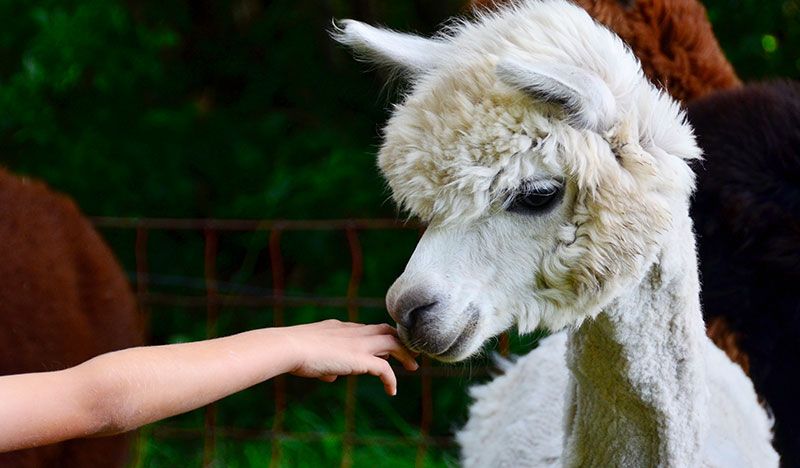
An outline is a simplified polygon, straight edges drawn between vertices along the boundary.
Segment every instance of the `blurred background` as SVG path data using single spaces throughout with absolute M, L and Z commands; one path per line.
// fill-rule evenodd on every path
M 449 17 L 466 13 L 465 0 L 198 0 L 190 2 L 98 0 L 0 1 L 0 163 L 15 172 L 41 179 L 70 196 L 96 223 L 122 263 L 149 318 L 149 341 L 154 344 L 179 342 L 277 324 L 293 324 L 332 318 L 377 322 L 388 320 L 381 299 L 412 251 L 420 230 L 396 211 L 374 165 L 381 127 L 403 84 L 385 86 L 386 75 L 356 62 L 327 36 L 333 18 L 350 18 L 428 34 Z M 324 384 L 290 378 L 263 384 L 222 401 L 218 405 L 147 427 L 140 435 L 135 463 L 140 466 L 196 466 L 212 462 L 219 466 L 369 466 L 455 466 L 458 454 L 450 436 L 466 419 L 467 387 L 488 378 L 486 357 L 455 367 L 428 366 L 417 375 L 401 375 L 398 398 L 387 399 L 378 380 L 362 378 Z M 747 81 L 800 75 L 800 0 L 707 0 L 706 5 L 719 40 L 740 76 Z M 320 223 L 211 223 L 197 220 L 213 219 L 235 220 L 388 220 Z M 521 353 L 535 344 L 535 335 L 503 342 L 502 349 Z

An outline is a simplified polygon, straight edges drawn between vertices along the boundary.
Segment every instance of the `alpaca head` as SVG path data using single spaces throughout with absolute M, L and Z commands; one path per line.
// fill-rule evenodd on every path
M 483 342 L 517 323 L 522 332 L 541 326 L 556 330 L 594 315 L 623 289 L 634 285 L 654 259 L 675 215 L 686 212 L 694 180 L 685 160 L 700 155 L 679 107 L 645 81 L 637 62 L 617 37 L 591 20 L 583 10 L 560 0 L 534 2 L 482 16 L 474 23 L 458 23 L 433 40 L 377 29 L 352 21 L 344 22 L 336 37 L 366 58 L 396 67 L 410 78 L 410 91 L 388 122 L 378 163 L 398 204 L 429 224 L 405 270 L 387 294 L 387 305 L 405 342 L 413 349 L 444 360 L 460 360 L 479 350 Z

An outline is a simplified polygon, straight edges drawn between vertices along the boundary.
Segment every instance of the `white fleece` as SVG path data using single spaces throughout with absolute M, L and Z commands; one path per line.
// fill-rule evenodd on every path
M 540 467 L 561 466 L 564 435 L 563 420 L 566 401 L 569 394 L 569 371 L 566 364 L 567 331 L 562 331 L 542 340 L 538 348 L 523 356 L 501 361 L 500 367 L 503 373 L 488 383 L 472 387 L 469 392 L 473 399 L 467 424 L 455 435 L 461 449 L 461 460 L 464 468 L 501 467 Z M 771 448 L 771 422 L 752 396 L 752 382 L 712 343 L 706 341 L 706 372 L 710 385 L 710 404 L 708 410 L 711 422 L 702 457 L 707 460 L 706 466 L 722 468 L 777 467 L 777 455 Z

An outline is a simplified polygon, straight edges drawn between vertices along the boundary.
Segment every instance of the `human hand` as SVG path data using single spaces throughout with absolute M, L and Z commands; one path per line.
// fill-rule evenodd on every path
M 289 372 L 296 376 L 318 378 L 327 382 L 333 382 L 339 375 L 351 375 L 368 374 L 378 376 L 383 383 L 387 394 L 395 395 L 397 391 L 397 382 L 395 374 L 387 360 L 390 355 L 399 361 L 407 370 L 414 371 L 419 367 L 411 353 L 400 343 L 396 336 L 396 330 L 387 324 L 369 325 L 341 322 L 337 320 L 327 320 L 322 322 L 284 328 L 280 331 L 290 346 L 289 352 L 295 359 Z

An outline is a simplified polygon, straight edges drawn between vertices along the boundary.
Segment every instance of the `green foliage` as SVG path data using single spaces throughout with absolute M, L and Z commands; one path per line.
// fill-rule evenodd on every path
M 430 31 L 446 17 L 459 11 L 458 2 L 408 2 L 249 0 L 171 4 L 141 0 L 128 5 L 117 1 L 87 0 L 21 2 L 2 0 L 0 4 L 3 31 L 0 35 L 0 138 L 3 162 L 15 170 L 36 175 L 75 197 L 86 212 L 97 215 L 196 217 L 326 217 L 395 215 L 373 164 L 379 126 L 393 93 L 382 93 L 382 76 L 366 73 L 327 37 L 331 17 L 357 16 L 408 29 Z M 800 76 L 800 1 L 710 0 L 707 6 L 721 42 L 742 77 Z
M 705 4 L 719 41 L 740 76 L 746 81 L 775 77 L 800 78 L 800 1 L 796 0 L 706 0 Z
M 444 19 L 461 11 L 461 0 L 426 1 L 328 0 L 237 0 L 182 2 L 98 0 L 0 0 L 0 162 L 17 171 L 39 177 L 72 196 L 91 215 L 166 217 L 285 218 L 396 217 L 396 213 L 374 165 L 380 125 L 386 119 L 386 108 L 398 95 L 380 73 L 368 73 L 327 36 L 331 18 L 354 17 L 403 29 L 429 33 Z M 722 46 L 743 78 L 800 77 L 800 0 L 710 0 L 706 3 Z M 357 444 L 352 455 L 355 466 L 408 466 L 416 461 L 421 393 L 419 378 L 401 377 L 399 397 L 388 400 L 375 380 L 359 379 L 355 432 L 360 437 L 403 437 L 409 445 Z M 325 385 L 289 379 L 290 398 L 284 428 L 295 432 L 320 434 L 316 441 L 282 439 L 283 466 L 336 466 L 343 455 L 344 383 Z M 350 261 L 342 233 L 285 233 L 282 243 L 289 295 L 343 296 L 348 286 Z M 153 232 L 150 239 L 151 288 L 159 293 L 203 295 L 203 243 L 199 233 Z M 271 294 L 266 233 L 228 234 L 220 239 L 219 275 L 222 293 Z M 361 296 L 380 297 L 402 268 L 418 236 L 415 231 L 360 233 L 365 259 Z M 198 466 L 202 460 L 202 438 L 166 438 L 154 436 L 160 426 L 202 428 L 202 414 L 196 411 L 145 430 L 141 448 L 142 466 Z M 274 388 L 269 382 L 219 403 L 219 424 L 262 431 L 272 428 Z M 152 342 L 162 343 L 204 338 L 206 331 L 204 309 L 155 307 L 152 311 Z M 467 377 L 435 379 L 433 436 L 444 436 L 465 421 Z M 272 440 L 241 441 L 222 435 L 217 439 L 220 466 L 262 466 L 271 458 Z M 272 324 L 273 310 L 222 309 L 218 333 L 229 333 Z M 128 271 L 134 270 L 132 233 L 108 231 L 107 235 Z M 347 315 L 342 309 L 301 308 L 286 312 L 291 324 Z M 455 450 L 430 448 L 425 466 L 455 465 Z M 359 318 L 369 323 L 387 320 L 383 310 L 362 310 Z M 515 339 L 514 350 L 530 349 L 535 338 Z

